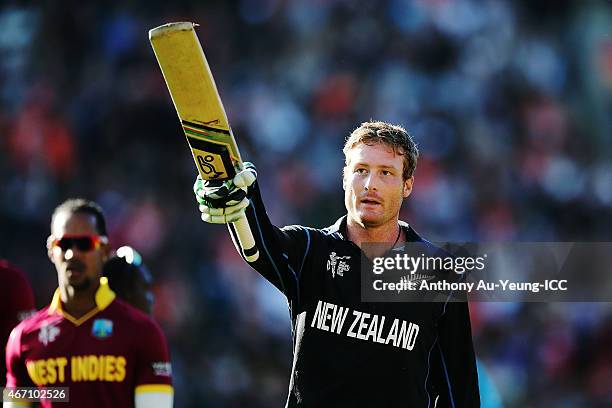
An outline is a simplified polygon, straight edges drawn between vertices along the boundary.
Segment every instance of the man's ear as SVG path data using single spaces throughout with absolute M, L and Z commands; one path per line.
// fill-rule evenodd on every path
M 346 165 L 343 169 L 342 174 L 342 187 L 345 192 L 346 190 L 346 173 L 347 169 Z
M 104 262 L 110 257 L 111 252 L 111 248 L 110 244 L 107 243 L 103 243 L 100 248 L 102 252 L 102 258 Z
M 404 181 L 403 192 L 403 197 L 406 198 L 411 194 L 413 186 L 414 180 L 414 176 L 411 176 L 411 177 L 407 179 Z
M 50 261 L 53 262 L 53 257 L 52 259 L 53 251 L 52 242 L 54 238 L 53 237 L 51 234 L 47 239 L 47 254 Z

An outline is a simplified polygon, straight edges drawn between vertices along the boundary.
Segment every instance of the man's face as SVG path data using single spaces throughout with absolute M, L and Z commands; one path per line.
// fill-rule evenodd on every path
M 389 222 L 396 222 L 404 198 L 408 197 L 411 192 L 414 178 L 412 177 L 404 181 L 402 177 L 403 169 L 403 156 L 394 153 L 391 147 L 381 144 L 372 145 L 360 144 L 350 150 L 347 155 L 348 163 L 344 170 L 343 185 L 345 192 L 345 205 L 350 219 L 365 227 L 375 227 L 383 225 Z
M 64 211 L 57 214 L 53 221 L 51 229 L 51 236 L 48 243 L 48 256 L 57 269 L 59 286 L 71 286 L 77 291 L 84 291 L 96 285 L 102 274 L 103 263 L 108 255 L 109 249 L 107 243 L 100 243 L 89 249 L 83 247 L 67 238 L 72 238 L 76 241 L 83 238 L 91 237 L 95 238 L 99 237 L 94 216 L 86 213 L 72 213 L 68 211 Z M 60 240 L 65 239 L 63 245 L 53 245 L 54 240 Z

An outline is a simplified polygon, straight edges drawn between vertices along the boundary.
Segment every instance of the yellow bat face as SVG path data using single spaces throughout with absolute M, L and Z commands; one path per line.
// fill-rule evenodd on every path
M 210 69 L 194 29 L 194 23 L 181 22 L 167 24 L 150 30 L 149 34 L 152 45 L 192 152 L 195 163 L 202 178 L 209 180 L 216 179 L 221 180 L 232 178 L 240 166 L 241 158 Z

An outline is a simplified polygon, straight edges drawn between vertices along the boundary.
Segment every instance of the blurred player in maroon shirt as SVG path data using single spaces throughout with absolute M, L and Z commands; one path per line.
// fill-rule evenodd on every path
M 2 284 L 0 291 L 0 346 L 3 353 L 5 348 L 10 332 L 19 322 L 27 317 L 35 311 L 34 298 L 31 287 L 24 273 L 20 270 L 11 265 L 5 260 L 0 260 L 0 281 Z M 6 367 L 4 358 L 0 358 L 0 385 L 4 386 L 6 377 Z
M 69 403 L 56 403 L 46 400 L 41 401 L 42 407 L 110 407 L 163 408 L 171 407 L 173 402 L 173 389 L 171 385 L 171 370 L 166 341 L 161 329 L 150 317 L 116 297 L 102 273 L 103 265 L 110 252 L 103 213 L 98 204 L 80 199 L 70 199 L 55 209 L 51 223 L 51 234 L 48 240 L 48 254 L 57 271 L 59 286 L 50 305 L 21 323 L 12 331 L 7 347 L 7 387 L 69 387 Z M 12 407 L 14 403 L 5 403 L 5 407 Z
M 109 285 L 119 298 L 125 301 L 149 315 L 151 315 L 154 301 L 154 296 L 152 292 L 152 275 L 144 263 L 141 256 L 136 250 L 129 246 L 119 247 L 114 255 L 104 263 L 103 275 L 107 277 Z

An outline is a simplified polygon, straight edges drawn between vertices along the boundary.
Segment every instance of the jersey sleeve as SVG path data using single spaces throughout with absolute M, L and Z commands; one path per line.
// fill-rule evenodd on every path
M 35 386 L 28 375 L 26 365 L 21 353 L 21 344 L 22 326 L 18 325 L 11 333 L 6 348 L 6 366 L 7 370 L 6 377 L 6 387 L 31 387 Z
M 15 326 L 22 320 L 23 320 L 35 311 L 35 305 L 33 292 L 29 282 L 27 280 L 23 273 L 18 274 L 12 282 L 13 287 L 11 291 L 12 294 L 11 299 L 12 308 L 11 312 L 15 317 Z
M 438 407 L 471 407 L 480 406 L 480 401 L 477 370 L 471 332 L 468 303 L 464 301 L 447 302 L 439 322 L 438 331 L 438 340 L 433 349 L 434 356 L 433 360 L 435 365 L 433 378 L 435 388 L 438 394 Z
M 153 320 L 145 320 L 138 330 L 138 342 L 135 346 L 136 352 L 135 377 L 135 394 L 146 393 L 160 393 L 173 394 L 172 381 L 172 373 L 167 344 L 165 337 L 160 327 Z
M 312 229 L 300 226 L 292 226 L 281 228 L 274 226 L 267 215 L 257 182 L 249 190 L 250 205 L 246 210 L 247 219 L 260 255 L 255 262 L 246 262 L 283 293 L 291 301 L 299 301 L 299 283 L 302 270 L 310 249 L 312 234 Z M 235 230 L 230 223 L 230 230 L 234 243 L 238 242 Z
M 0 308 L 3 314 L 0 318 L 0 343 L 1 349 L 4 353 L 10 332 L 23 320 L 35 311 L 34 298 L 31 286 L 21 271 L 14 269 L 10 269 L 10 276 L 5 276 L 3 282 L 7 286 L 1 290 Z M 3 384 L 6 376 L 5 365 L 1 363 L 0 368 L 0 384 Z

